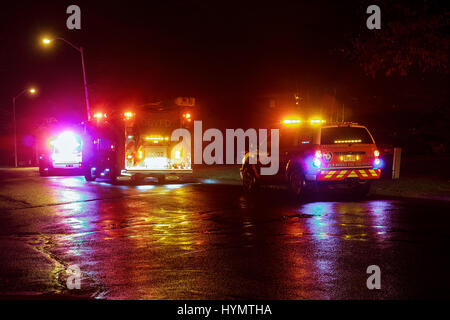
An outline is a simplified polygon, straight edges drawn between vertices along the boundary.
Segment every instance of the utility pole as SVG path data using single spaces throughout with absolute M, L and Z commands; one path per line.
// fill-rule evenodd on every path
M 16 97 L 13 97 L 12 101 L 13 103 L 13 117 L 14 143 L 14 154 L 15 168 L 19 167 L 18 166 L 17 146 L 17 137 L 16 118 L 16 104 L 15 106 Z
M 12 98 L 13 110 L 13 118 L 14 138 L 14 162 L 16 169 L 18 166 L 18 161 L 17 142 L 17 133 L 16 114 L 16 99 L 23 95 L 25 92 L 29 92 L 31 94 L 35 94 L 37 89 L 33 88 L 29 88 L 23 90 L 15 96 Z

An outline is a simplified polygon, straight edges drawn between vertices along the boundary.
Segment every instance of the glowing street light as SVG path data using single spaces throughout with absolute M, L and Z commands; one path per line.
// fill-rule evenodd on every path
M 81 57 L 81 60 L 83 77 L 85 96 L 87 119 L 88 121 L 90 118 L 90 110 L 88 97 L 88 93 L 86 75 L 85 67 L 84 54 L 83 47 L 78 47 L 76 46 L 72 43 L 63 38 L 58 37 L 53 39 L 45 38 L 42 39 L 42 43 L 45 45 L 49 45 L 56 40 L 60 40 L 64 42 L 69 45 L 80 53 Z
M 14 154 L 15 166 L 17 169 L 18 165 L 17 145 L 17 134 L 16 115 L 16 99 L 23 95 L 23 94 L 27 92 L 32 95 L 36 93 L 38 91 L 34 88 L 26 88 L 12 98 L 13 108 L 13 118 L 14 138 Z

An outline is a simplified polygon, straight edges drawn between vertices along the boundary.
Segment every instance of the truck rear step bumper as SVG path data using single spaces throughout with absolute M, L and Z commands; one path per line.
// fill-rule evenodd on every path
M 368 180 L 379 179 L 381 174 L 381 169 L 346 169 L 342 170 L 321 170 L 318 174 L 317 172 L 316 181 L 340 181 L 345 180 L 349 178 L 354 178 L 362 180 Z
M 157 174 L 159 175 L 162 174 L 168 175 L 173 174 L 190 174 L 193 172 L 192 169 L 172 169 L 168 170 L 123 170 L 121 171 L 121 175 L 128 176 L 136 174 L 150 175 L 149 176 Z

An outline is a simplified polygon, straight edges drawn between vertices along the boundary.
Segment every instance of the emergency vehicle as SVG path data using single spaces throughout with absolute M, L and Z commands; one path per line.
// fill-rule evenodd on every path
M 83 165 L 85 169 L 85 177 L 87 181 L 93 181 L 99 178 L 109 179 L 112 183 L 120 176 L 129 176 L 135 184 L 142 182 L 144 178 L 149 177 L 157 178 L 159 183 L 163 183 L 168 175 L 180 176 L 192 173 L 191 162 L 191 150 L 184 150 L 179 141 L 171 142 L 171 134 L 173 130 L 180 128 L 190 129 L 195 108 L 195 98 L 178 98 L 173 102 L 166 103 L 159 101 L 136 107 L 131 110 L 126 110 L 109 114 L 98 112 L 94 114 L 88 126 L 86 142 L 83 153 Z
M 249 164 L 250 153 L 245 155 L 241 169 L 241 174 L 244 190 L 248 192 L 254 191 L 263 184 L 285 183 L 296 197 L 302 197 L 306 192 L 322 190 L 322 187 L 335 189 L 344 187 L 353 189 L 354 195 L 363 196 L 369 192 L 372 181 L 379 179 L 381 174 L 382 160 L 374 140 L 371 134 L 366 127 L 355 123 L 334 123 L 328 124 L 321 120 L 312 120 L 304 122 L 298 119 L 284 119 L 280 128 L 279 145 L 279 170 L 277 175 L 271 176 L 261 176 L 259 168 L 261 164 Z
M 45 145 L 39 156 L 39 172 L 41 176 L 56 175 L 54 174 L 80 173 L 82 169 L 82 153 L 83 143 L 82 130 L 79 128 L 68 127 L 58 131 L 49 139 L 45 141 Z

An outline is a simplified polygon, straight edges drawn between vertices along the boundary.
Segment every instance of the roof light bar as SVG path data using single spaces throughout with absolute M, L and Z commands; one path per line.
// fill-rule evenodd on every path
M 363 142 L 362 141 L 361 139 L 357 139 L 353 140 L 335 140 L 334 143 L 337 144 L 341 143 L 344 144 L 359 143 Z
M 301 122 L 301 120 L 297 119 L 286 119 L 281 122 L 284 124 L 300 124 Z

